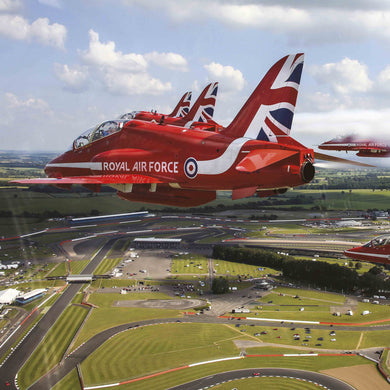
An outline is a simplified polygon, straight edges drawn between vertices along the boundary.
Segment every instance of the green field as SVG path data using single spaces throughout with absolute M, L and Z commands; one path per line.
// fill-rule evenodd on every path
M 345 300 L 345 296 L 329 293 L 321 293 L 314 291 L 307 290 L 295 289 L 280 288 L 278 287 L 264 297 L 258 300 L 260 302 L 267 302 L 272 300 L 274 305 L 328 305 L 340 305 L 344 304 Z M 299 298 L 294 298 L 297 296 Z
M 263 310 L 258 310 L 254 309 L 253 311 L 258 318 L 270 318 L 278 320 L 284 320 L 293 322 L 298 320 L 303 321 L 316 321 L 338 323 L 361 323 L 373 321 L 384 320 L 390 321 L 389 311 L 387 307 L 380 307 L 375 313 L 371 313 L 362 317 L 361 312 L 363 311 L 358 309 L 353 316 L 345 315 L 337 316 L 333 316 L 329 310 L 321 310 L 321 308 L 309 310 L 307 307 L 304 311 L 301 311 L 297 308 L 292 308 L 289 310 L 283 308 L 283 310 L 277 306 L 273 307 L 273 308 L 262 306 Z M 251 316 L 253 316 L 252 312 Z
M 346 297 L 340 294 L 330 293 L 312 290 L 278 287 L 263 297 L 259 299 L 248 308 L 252 311 L 246 316 L 256 316 L 259 318 L 271 318 L 291 321 L 291 322 L 300 320 L 307 321 L 315 321 L 341 323 L 363 323 L 375 321 L 388 320 L 390 323 L 390 312 L 387 305 L 375 305 L 371 303 L 366 303 L 358 302 L 352 306 L 346 305 L 352 308 L 353 315 L 342 314 L 347 311 L 342 306 L 345 302 Z M 340 312 L 342 316 L 333 316 L 334 312 Z M 369 311 L 369 314 L 362 316 L 363 311 Z
M 215 270 L 217 275 L 234 276 L 240 275 L 244 278 L 251 278 L 249 277 L 257 278 L 262 277 L 268 274 L 276 274 L 279 272 L 270 268 L 262 267 L 240 263 L 230 262 L 232 261 L 217 260 L 213 260 L 212 262 L 214 270 Z M 259 268 L 263 268 L 260 272 Z
M 94 272 L 95 275 L 102 275 L 108 273 L 114 268 L 121 262 L 123 258 L 121 257 L 117 258 L 104 258 L 102 262 L 99 265 Z
M 136 285 L 137 281 L 133 280 L 125 279 L 97 279 L 90 284 L 94 288 L 100 288 L 115 287 L 113 288 L 120 287 L 130 287 Z M 96 271 L 95 274 L 97 274 Z
M 122 385 L 120 389 L 127 390 L 142 390 L 147 389 L 160 390 L 167 389 L 175 385 L 184 383 L 219 372 L 223 372 L 231 370 L 249 368 L 256 370 L 260 367 L 283 367 L 301 369 L 305 370 L 318 371 L 323 369 L 364 364 L 368 364 L 366 359 L 359 357 L 343 357 L 339 358 L 335 357 L 304 358 L 289 359 L 266 357 L 264 358 L 254 358 L 238 360 L 231 362 L 216 363 L 208 365 L 190 368 L 172 373 L 168 373 L 158 377 L 137 382 L 126 385 Z
M 64 378 L 54 386 L 50 389 L 55 390 L 81 390 L 81 387 L 76 368 L 75 368 Z
M 278 287 L 272 292 L 279 294 L 279 293 L 283 294 L 293 296 L 299 295 L 300 298 L 317 299 L 315 300 L 323 301 L 328 303 L 343 304 L 345 301 L 345 296 L 340 294 L 334 293 L 311 290 L 298 289 L 285 287 Z
M 51 277 L 64 276 L 68 274 L 68 266 L 67 262 L 64 261 L 56 265 L 56 267 L 47 275 Z
M 161 293 L 139 293 L 122 295 L 118 293 L 110 293 L 106 294 L 98 293 L 90 295 L 89 302 L 99 307 L 94 308 L 83 327 L 76 340 L 75 345 L 79 345 L 87 340 L 94 335 L 106 329 L 119 325 L 127 323 L 150 319 L 161 318 L 181 317 L 183 311 L 177 310 L 154 309 L 138 308 L 113 307 L 114 301 L 134 299 L 170 299 L 170 297 Z
M 87 260 L 83 260 L 73 261 L 69 262 L 70 273 L 74 275 L 80 274 L 83 269 L 87 266 L 90 261 L 88 258 Z
M 119 380 L 125 380 L 183 366 L 188 363 L 205 361 L 225 356 L 238 356 L 239 351 L 233 343 L 233 339 L 249 339 L 246 335 L 224 325 L 210 324 L 199 324 L 173 323 L 134 329 L 119 334 L 107 342 L 84 361 L 81 366 L 86 385 L 114 383 Z M 124 389 L 166 389 L 176 384 L 183 383 L 197 378 L 232 369 L 267 367 L 282 367 L 304 369 L 314 371 L 326 369 L 368 363 L 365 359 L 355 356 L 346 355 L 344 356 L 307 357 L 259 357 L 242 359 L 228 362 L 214 363 L 169 373 L 149 379 L 121 386 Z M 286 348 L 248 348 L 247 353 L 256 353 L 260 349 L 263 353 L 276 354 L 284 353 Z
M 328 209 L 341 210 L 366 210 L 375 205 L 375 208 L 387 210 L 390 200 L 390 191 L 374 191 L 367 189 L 353 189 L 351 193 L 345 190 L 343 195 L 342 190 L 327 190 L 323 191 L 307 190 L 295 190 L 285 195 L 289 196 L 293 194 L 297 195 L 298 193 L 313 196 L 316 205 L 324 206 Z M 323 199 L 322 194 L 325 194 L 325 199 Z
M 18 373 L 18 384 L 21 389 L 25 389 L 53 367 L 60 361 L 74 336 L 88 312 L 86 309 L 79 306 L 69 306 L 59 318 L 27 362 Z
M 316 349 L 351 350 L 356 349 L 360 338 L 361 332 L 355 331 L 340 331 L 335 328 L 334 330 L 336 334 L 335 336 L 330 336 L 330 330 L 316 329 L 311 329 L 311 334 L 306 334 L 304 329 L 299 329 L 291 330 L 291 328 L 259 326 L 250 326 L 242 325 L 238 328 L 233 328 L 238 332 L 254 336 L 255 333 L 260 333 L 260 336 L 255 336 L 255 338 L 265 343 L 274 343 L 286 346 L 304 347 Z M 258 353 L 263 354 L 261 346 L 257 348 L 248 348 L 246 353 L 254 354 Z M 378 344 L 378 340 L 370 338 L 367 342 L 367 346 L 371 347 L 382 346 Z M 300 334 L 300 340 L 294 340 L 293 334 Z M 267 332 L 267 334 L 261 334 L 261 332 Z M 323 338 L 323 340 L 318 340 L 318 338 Z M 336 341 L 331 341 L 331 339 L 336 339 Z M 256 350 L 258 352 L 253 352 L 252 350 Z M 377 333 L 375 332 L 367 332 L 370 333 Z M 310 327 L 309 323 L 307 326 Z
M 84 379 L 86 385 L 92 385 L 122 380 L 172 368 L 195 362 L 238 355 L 238 350 L 230 340 L 241 336 L 224 326 L 209 324 L 201 324 L 173 323 L 146 327 L 121 333 L 111 339 L 85 360 L 81 365 Z
M 368 348 L 371 346 L 380 346 L 389 348 L 390 346 L 390 331 L 388 330 L 384 330 L 380 331 L 372 332 L 366 331 L 368 332 L 363 332 L 363 338 L 361 344 L 360 343 L 360 348 Z
M 178 257 L 174 257 L 172 261 L 171 270 L 172 274 L 178 273 L 179 274 L 204 274 L 208 273 L 208 262 L 207 258 L 199 255 L 193 254 L 189 254 L 187 255 L 181 255 Z
M 29 289 L 52 288 L 56 288 L 61 287 L 65 285 L 65 281 L 61 280 L 38 280 L 36 281 L 26 282 L 18 284 L 18 289 L 24 289 L 22 290 Z

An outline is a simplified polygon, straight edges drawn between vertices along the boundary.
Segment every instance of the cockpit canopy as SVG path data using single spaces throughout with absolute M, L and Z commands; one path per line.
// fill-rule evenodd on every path
M 116 120 L 112 120 L 106 121 L 96 126 L 89 129 L 83 133 L 77 138 L 75 140 L 73 144 L 74 148 L 77 149 L 81 148 L 97 140 L 115 133 L 122 129 L 125 123 L 129 121 L 128 119 L 121 119 Z
M 390 245 L 390 235 L 383 235 L 375 238 L 371 241 L 363 246 L 367 247 L 377 247 L 386 245 Z
M 122 120 L 130 120 L 135 119 L 135 116 L 141 111 L 134 111 L 127 113 L 123 114 L 120 118 Z

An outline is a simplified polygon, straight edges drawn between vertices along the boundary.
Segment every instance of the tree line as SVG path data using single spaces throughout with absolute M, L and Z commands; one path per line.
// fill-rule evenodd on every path
M 361 291 L 368 294 L 372 294 L 378 291 L 390 291 L 390 280 L 382 277 L 380 267 L 374 266 L 366 273 L 359 275 L 356 270 L 337 264 L 333 264 L 323 261 L 297 260 L 293 257 L 262 249 L 244 248 L 220 245 L 216 245 L 213 249 L 213 258 L 252 265 L 272 268 L 281 272 L 284 278 L 296 281 L 316 287 L 324 288 L 335 291 L 352 292 Z

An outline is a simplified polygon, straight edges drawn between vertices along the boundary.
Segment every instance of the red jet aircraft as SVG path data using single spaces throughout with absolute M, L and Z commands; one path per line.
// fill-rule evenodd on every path
M 174 109 L 171 113 L 166 116 L 178 118 L 183 117 L 188 114 L 190 107 L 190 103 L 192 95 L 192 92 L 186 92 L 179 101 Z M 134 119 L 137 114 L 141 113 L 144 115 L 150 115 L 148 121 L 154 120 L 156 115 L 161 116 L 165 115 L 152 110 L 151 112 L 143 111 L 135 111 L 121 115 L 120 119 Z
M 364 246 L 357 247 L 344 251 L 345 256 L 349 257 L 356 260 L 360 260 L 370 262 L 386 264 L 390 264 L 390 235 L 388 234 L 386 235 L 378 236 L 369 242 L 363 245 Z
M 214 82 L 206 86 L 191 109 L 187 113 L 186 115 L 173 115 L 177 108 L 168 116 L 156 112 L 140 111 L 135 111 L 122 115 L 120 119 L 129 120 L 134 119 L 146 121 L 152 121 L 179 126 L 189 127 L 196 124 L 196 122 L 200 122 L 199 126 L 207 122 L 212 121 L 218 88 L 218 82 Z M 188 110 L 189 104 L 189 99 L 186 107 Z M 215 125 L 215 122 L 211 123 Z
M 321 149 L 325 150 L 346 151 L 355 151 L 359 152 L 355 155 L 362 157 L 390 157 L 390 143 L 371 139 L 360 139 L 353 135 L 350 135 L 345 137 L 338 137 L 329 141 L 325 142 L 318 146 L 320 150 Z
M 164 120 L 157 123 L 134 119 L 124 119 L 109 121 L 87 131 L 74 141 L 72 148 L 48 163 L 45 168 L 48 178 L 15 181 L 24 184 L 52 184 L 62 188 L 70 188 L 72 184 L 80 184 L 98 193 L 102 184 L 116 188 L 119 197 L 127 200 L 185 207 L 202 205 L 216 199 L 216 190 L 232 190 L 232 200 L 256 195 L 262 197 L 284 192 L 290 188 L 310 182 L 315 175 L 313 150 L 305 147 L 289 136 L 291 128 L 303 65 L 304 54 L 287 55 L 273 65 L 228 127 L 215 126 L 207 131 L 194 127 L 190 128 L 167 124 Z

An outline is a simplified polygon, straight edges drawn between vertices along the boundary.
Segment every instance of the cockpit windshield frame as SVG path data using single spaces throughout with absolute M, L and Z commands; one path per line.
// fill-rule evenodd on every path
M 135 119 L 136 115 L 141 111 L 131 111 L 133 112 L 129 112 L 124 114 L 119 118 L 122 120 L 130 120 Z
M 364 245 L 366 247 L 378 247 L 386 245 L 390 245 L 390 234 L 385 234 L 387 235 L 382 235 L 375 238 L 369 242 Z
M 112 120 L 105 121 L 87 130 L 78 137 L 77 137 L 73 143 L 73 147 L 75 150 L 83 148 L 100 139 L 104 138 L 120 131 L 123 127 L 129 120 L 127 119 L 118 119 Z

